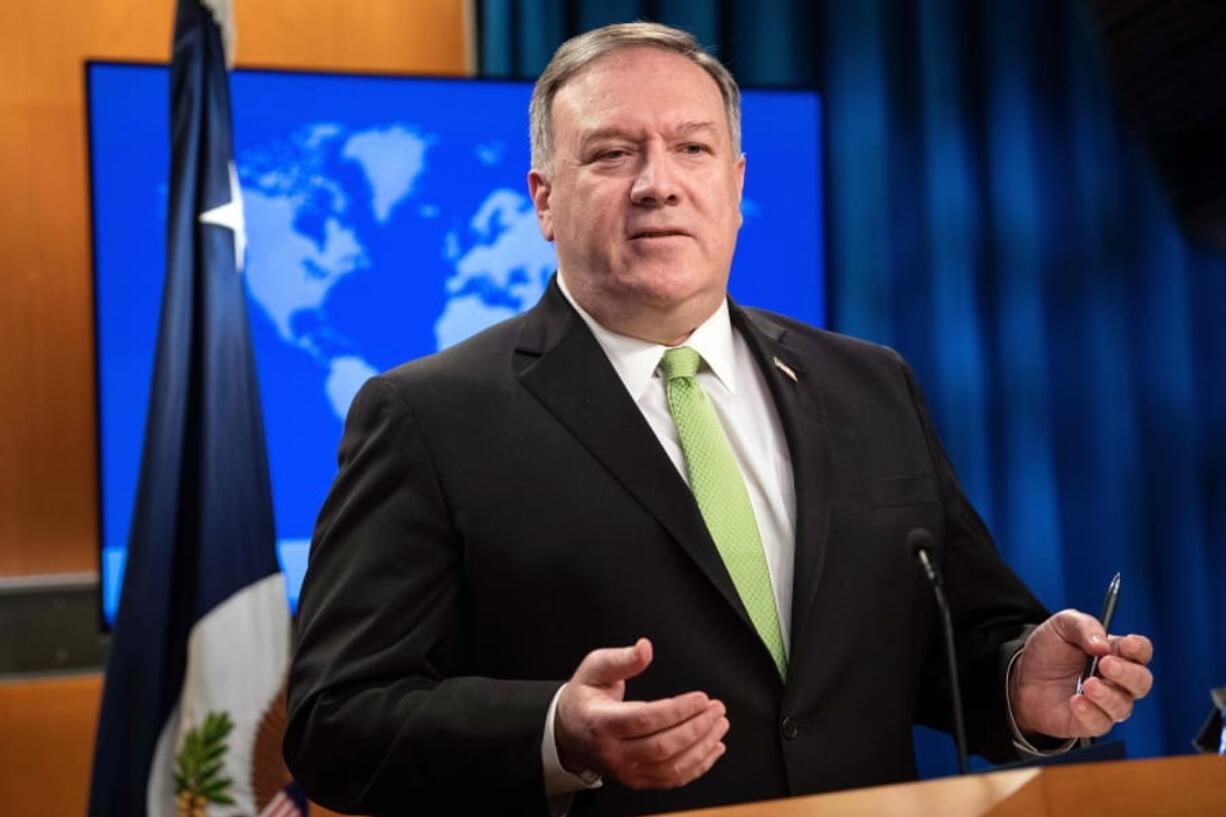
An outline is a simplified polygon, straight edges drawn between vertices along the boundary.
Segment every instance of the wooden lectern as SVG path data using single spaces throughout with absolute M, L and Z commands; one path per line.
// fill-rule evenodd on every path
M 672 817 L 1226 817 L 1226 756 L 1200 755 L 1147 760 L 1097 763 L 994 772 L 958 777 L 676 813 Z

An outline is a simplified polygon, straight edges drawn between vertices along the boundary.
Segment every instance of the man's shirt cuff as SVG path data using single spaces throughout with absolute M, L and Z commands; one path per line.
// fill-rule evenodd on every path
M 567 685 L 563 684 L 555 694 L 548 708 L 541 748 L 545 795 L 550 801 L 550 811 L 556 813 L 553 808 L 555 796 L 565 795 L 555 799 L 564 800 L 565 806 L 560 813 L 565 813 L 569 806 L 570 795 L 582 790 L 601 787 L 602 779 L 594 773 L 586 772 L 576 775 L 563 768 L 558 755 L 554 729 L 557 705 L 561 694 Z
M 1012 744 L 1021 757 L 1047 757 L 1056 756 L 1068 752 L 1077 742 L 1077 738 L 1072 738 L 1057 746 L 1045 749 L 1038 748 L 1031 743 L 1018 727 L 1012 708 L 1012 704 L 1010 692 L 1010 681 L 1015 664 L 1023 650 L 1018 650 L 1012 657 L 1008 666 L 1005 679 L 1005 695 L 1009 726 L 1012 736 Z

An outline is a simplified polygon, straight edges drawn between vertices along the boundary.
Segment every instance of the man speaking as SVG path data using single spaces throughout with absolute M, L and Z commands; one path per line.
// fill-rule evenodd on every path
M 970 747 L 994 760 L 1108 731 L 1150 687 L 1150 642 L 1141 636 L 1109 637 L 1092 617 L 1070 610 L 1050 617 L 1004 563 L 958 485 L 907 365 L 892 351 L 731 303 L 725 292 L 738 231 L 746 160 L 740 150 L 739 92 L 731 75 L 684 31 L 637 22 L 598 29 L 564 43 L 536 84 L 531 105 L 532 169 L 527 180 L 543 234 L 556 244 L 559 273 L 538 305 L 462 344 L 372 379 L 353 402 L 340 450 L 340 472 L 319 517 L 301 599 L 285 749 L 290 768 L 314 800 L 334 808 L 371 814 L 628 814 L 666 811 L 900 781 L 914 777 L 913 723 L 949 728 L 948 689 L 935 604 L 904 540 L 914 527 L 932 531 L 953 615 Z M 1100 656 L 1100 676 L 1075 689 L 1087 655 Z

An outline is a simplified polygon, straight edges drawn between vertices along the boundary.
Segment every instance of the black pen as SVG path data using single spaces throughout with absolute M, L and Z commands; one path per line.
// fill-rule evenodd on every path
M 1119 597 L 1121 573 L 1117 572 L 1111 581 L 1108 588 L 1099 620 L 1102 624 L 1105 632 L 1109 635 L 1110 628 L 1116 609 Z M 1095 656 L 1087 656 L 1085 668 L 1078 682 L 1077 689 L 1078 694 L 1082 694 L 1082 687 L 1085 681 L 1096 674 L 1099 658 Z

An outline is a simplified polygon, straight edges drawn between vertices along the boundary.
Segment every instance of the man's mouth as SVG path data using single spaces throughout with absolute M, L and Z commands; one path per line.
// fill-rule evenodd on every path
M 640 230 L 631 234 L 630 239 L 633 240 L 675 237 L 685 237 L 689 234 L 681 230 L 662 228 L 660 229 Z

